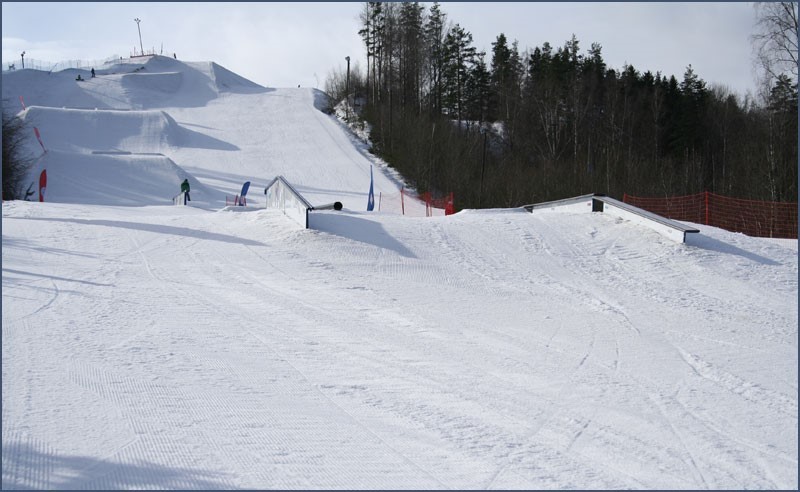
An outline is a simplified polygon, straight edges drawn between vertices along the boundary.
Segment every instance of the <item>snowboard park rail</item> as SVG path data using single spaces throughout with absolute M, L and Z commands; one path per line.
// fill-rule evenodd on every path
M 266 208 L 280 210 L 288 217 L 295 221 L 304 228 L 308 229 L 308 212 L 315 209 L 304 197 L 290 185 L 283 176 L 277 176 L 264 190 L 266 197 Z
M 577 197 L 523 206 L 528 212 L 541 211 L 553 211 L 557 209 L 561 211 L 586 212 L 602 212 L 643 225 L 679 243 L 686 243 L 686 234 L 699 233 L 699 230 L 675 221 L 601 194 L 588 194 Z

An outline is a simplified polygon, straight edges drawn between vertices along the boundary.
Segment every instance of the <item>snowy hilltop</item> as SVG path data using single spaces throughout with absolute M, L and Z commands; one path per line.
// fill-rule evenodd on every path
M 45 201 L 4 201 L 2 209 L 2 487 L 6 489 L 796 489 L 798 485 L 798 278 L 797 241 L 755 238 L 701 225 L 688 243 L 678 243 L 636 223 L 602 213 L 514 209 L 465 210 L 447 217 L 403 216 L 397 209 L 366 212 L 371 168 L 376 196 L 397 197 L 403 181 L 334 117 L 323 112 L 325 94 L 310 88 L 264 88 L 213 64 L 147 57 L 121 60 L 108 66 L 49 73 L 26 69 L 3 74 L 3 100 L 42 136 L 31 135 L 27 150 L 38 159 L 30 180 L 47 170 Z M 305 230 L 281 212 L 265 208 L 264 186 L 282 175 L 315 206 L 341 201 L 345 209 L 312 212 Z M 225 206 L 247 180 L 252 182 L 247 207 Z M 190 206 L 171 205 L 185 178 L 191 186 Z

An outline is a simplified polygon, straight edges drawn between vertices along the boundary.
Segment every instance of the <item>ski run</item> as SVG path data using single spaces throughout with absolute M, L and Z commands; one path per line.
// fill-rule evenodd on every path
M 399 193 L 403 180 L 333 116 L 322 113 L 324 94 L 312 88 L 263 88 L 215 64 L 149 56 L 89 70 L 3 72 L 3 99 L 19 105 L 22 118 L 41 133 L 41 145 L 31 133 L 28 151 L 38 157 L 31 182 L 46 168 L 48 180 L 43 201 L 4 201 L 2 208 L 2 484 L 4 489 L 792 489 L 798 488 L 798 336 L 797 241 L 754 238 L 701 225 L 686 244 L 676 243 L 645 227 L 601 213 L 527 212 L 523 209 L 464 210 L 451 216 L 400 215 L 396 210 L 366 211 L 371 167 L 376 198 Z M 308 230 L 265 204 L 264 187 L 281 175 L 315 206 L 341 201 L 345 209 L 310 212 Z M 192 185 L 189 206 L 172 206 L 184 178 Z M 251 180 L 246 208 L 224 205 Z

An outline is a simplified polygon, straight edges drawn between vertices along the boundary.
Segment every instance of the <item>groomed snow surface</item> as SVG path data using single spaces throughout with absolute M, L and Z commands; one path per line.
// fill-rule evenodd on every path
M 49 152 L 36 165 L 48 171 L 47 201 L 2 203 L 2 487 L 14 489 L 797 489 L 798 241 L 754 238 L 700 225 L 687 244 L 678 244 L 644 227 L 600 213 L 528 213 L 521 209 L 467 210 L 448 217 L 413 217 L 365 211 L 370 165 L 374 165 L 376 193 L 396 193 L 402 182 L 334 119 L 317 110 L 321 94 L 311 89 L 263 89 L 215 65 L 156 58 L 98 69 L 98 78 L 76 83 L 73 74 L 21 71 L 3 75 L 3 99 L 23 98 Z M 345 211 L 312 211 L 307 231 L 279 212 L 263 209 L 263 187 L 279 174 L 315 204 L 343 201 Z M 225 207 L 224 196 L 237 194 L 245 180 L 252 180 L 250 207 Z M 174 207 L 170 201 L 185 176 L 192 184 L 192 207 Z M 30 152 L 43 153 L 33 138 Z

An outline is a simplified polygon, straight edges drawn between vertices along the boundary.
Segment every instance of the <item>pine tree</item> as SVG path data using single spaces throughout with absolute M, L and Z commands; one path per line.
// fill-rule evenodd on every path
M 507 109 L 509 96 L 506 91 L 508 83 L 512 80 L 511 51 L 508 47 L 505 35 L 502 32 L 492 44 L 491 80 L 492 88 L 492 94 L 490 112 L 490 116 L 493 120 L 508 119 L 508 113 Z
M 463 117 L 466 93 L 465 88 L 469 73 L 469 67 L 473 64 L 477 49 L 472 45 L 473 39 L 471 34 L 463 29 L 458 23 L 446 35 L 444 46 L 444 58 L 445 62 L 444 75 L 445 84 L 444 89 L 444 107 L 450 115 L 461 121 Z
M 766 80 L 761 98 L 738 98 L 716 86 L 710 89 L 689 65 L 682 79 L 625 66 L 619 70 L 606 66 L 599 42 L 583 54 L 574 35 L 556 50 L 548 41 L 524 53 L 524 67 L 517 46 L 500 33 L 492 44 L 491 61 L 472 47 L 472 35 L 456 23 L 452 28 L 437 2 L 427 10 L 416 3 L 396 4 L 369 2 L 364 5 L 360 34 L 367 49 L 367 78 L 372 95 L 363 114 L 371 125 L 375 150 L 414 183 L 457 192 L 463 205 L 508 206 L 596 191 L 620 197 L 623 193 L 673 195 L 720 189 L 742 198 L 797 201 L 797 81 L 788 76 Z M 486 156 L 487 163 L 503 163 L 503 174 L 481 182 L 483 136 L 445 120 L 501 121 L 503 138 L 492 141 Z
M 476 56 L 469 73 L 466 86 L 466 115 L 469 120 L 478 121 L 479 125 L 486 121 L 488 111 L 490 95 L 490 74 L 484 59 L 486 53 L 480 52 Z
M 444 48 L 446 15 L 440 9 L 439 4 L 435 2 L 431 7 L 424 29 L 424 42 L 426 49 L 427 66 L 429 90 L 428 96 L 431 115 L 437 115 L 441 113 L 443 106 L 443 74 L 445 66 L 445 53 Z
M 421 80 L 423 68 L 423 32 L 422 15 L 425 9 L 417 2 L 401 4 L 399 16 L 400 38 L 400 60 L 401 108 L 405 109 L 406 107 L 419 111 Z
M 768 168 L 767 178 L 769 183 L 769 191 L 772 201 L 780 200 L 797 201 L 797 143 L 798 87 L 787 74 L 779 74 L 770 92 L 767 109 L 767 118 L 769 131 L 768 150 L 767 156 Z
M 681 135 L 683 147 L 685 152 L 690 152 L 696 150 L 700 143 L 703 137 L 702 132 L 702 123 L 704 114 L 707 91 L 705 82 L 696 75 L 690 63 L 687 68 L 683 80 L 680 85 L 680 91 L 683 97 L 683 104 L 681 110 Z

